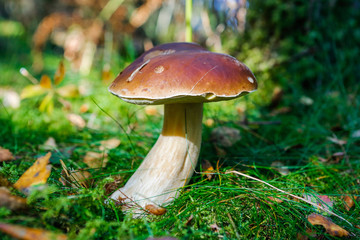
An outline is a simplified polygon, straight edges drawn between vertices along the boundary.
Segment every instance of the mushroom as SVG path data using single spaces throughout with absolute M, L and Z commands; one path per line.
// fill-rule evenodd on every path
M 134 212 L 138 212 L 147 205 L 161 206 L 168 203 L 176 197 L 180 189 L 188 183 L 195 169 L 200 151 L 201 143 L 203 103 L 234 99 L 256 90 L 257 84 L 255 77 L 248 67 L 233 57 L 225 54 L 211 52 L 194 43 L 169 43 L 157 46 L 144 53 L 120 73 L 109 88 L 110 92 L 127 102 L 135 104 L 149 104 L 153 105 L 164 104 L 164 119 L 162 132 L 155 144 L 136 171 L 124 186 L 113 193 L 110 198 L 123 204 L 123 209 L 128 210 L 131 206 L 135 208 Z

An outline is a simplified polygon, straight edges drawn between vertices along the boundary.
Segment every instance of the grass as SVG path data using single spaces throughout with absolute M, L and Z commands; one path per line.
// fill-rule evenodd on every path
M 48 152 L 40 148 L 48 137 L 55 137 L 57 144 L 50 162 L 53 166 L 48 188 L 31 194 L 27 200 L 30 206 L 27 211 L 13 212 L 5 208 L 0 208 L 0 220 L 4 222 L 45 229 L 58 233 L 66 233 L 70 239 L 145 239 L 152 236 L 172 236 L 181 239 L 292 239 L 310 229 L 324 240 L 333 238 L 322 227 L 310 225 L 305 216 L 318 211 L 308 204 L 294 199 L 259 182 L 232 174 L 225 174 L 226 170 L 235 169 L 267 182 L 283 190 L 299 196 L 308 195 L 328 195 L 334 203 L 332 211 L 351 222 L 353 226 L 332 215 L 332 220 L 356 236 L 360 236 L 360 230 L 354 226 L 359 224 L 360 214 L 358 202 L 350 211 L 346 210 L 341 197 L 345 195 L 359 196 L 359 171 L 360 139 L 350 136 L 359 129 L 359 102 L 358 87 L 346 91 L 341 82 L 341 76 L 336 77 L 320 88 L 312 92 L 305 92 L 289 87 L 279 107 L 287 107 L 291 111 L 284 114 L 270 114 L 274 110 L 260 103 L 256 92 L 242 99 L 205 105 L 204 119 L 214 119 L 214 126 L 204 126 L 200 161 L 207 158 L 215 168 L 219 163 L 219 168 L 210 181 L 202 173 L 199 165 L 190 183 L 173 203 L 167 207 L 167 213 L 162 216 L 148 216 L 141 219 L 132 219 L 130 215 L 124 215 L 118 206 L 104 204 L 106 184 L 113 182 L 112 176 L 120 175 L 122 184 L 128 179 L 152 146 L 161 130 L 161 115 L 146 115 L 144 107 L 127 104 L 107 93 L 107 85 L 99 80 L 100 73 L 95 70 L 100 68 L 95 67 L 86 82 L 92 89 L 90 94 L 71 100 L 72 111 L 78 113 L 81 105 L 85 103 L 89 105 L 89 111 L 81 115 L 86 121 L 94 119 L 94 128 L 79 129 L 71 125 L 66 118 L 66 113 L 58 103 L 52 116 L 37 110 L 39 99 L 24 100 L 20 108 L 15 110 L 0 106 L 0 146 L 10 149 L 17 157 L 14 161 L 0 163 L 0 175 L 14 183 L 36 158 Z M 64 187 L 59 180 L 61 173 L 60 158 L 70 168 L 87 168 L 82 160 L 86 152 L 94 150 L 101 140 L 118 137 L 122 144 L 109 152 L 109 162 L 105 168 L 89 169 L 95 182 L 88 188 L 78 188 Z M 233 127 L 240 130 L 242 139 L 231 147 L 222 149 L 227 154 L 219 154 L 211 138 L 212 129 L 219 126 Z M 7 76 L 1 86 L 10 86 L 19 92 L 28 83 L 18 72 L 19 67 L 31 65 L 30 58 L 19 64 L 12 57 L 1 69 L 2 75 Z M 279 121 L 281 124 L 245 125 L 238 124 L 245 116 L 250 121 Z M 291 172 L 287 175 L 281 175 L 270 164 L 280 160 Z M 272 92 L 262 89 L 262 75 L 258 72 L 257 77 L 260 84 L 259 92 L 270 101 Z M 63 82 L 76 82 L 81 76 L 69 70 Z M 335 136 L 346 141 L 345 145 L 338 145 L 327 138 Z M 315 101 L 310 105 L 303 104 L 300 100 L 305 94 Z M 44 63 L 55 62 L 60 56 L 47 54 Z M 45 72 L 54 73 L 56 64 L 46 64 Z M 345 152 L 345 157 L 336 161 L 332 155 L 338 152 Z M 273 203 L 268 197 L 283 199 L 282 203 Z M 8 235 L 0 234 L 1 239 L 11 239 Z M 5 63 L 5 58 L 10 56 L 9 51 L 0 62 Z M 25 54 L 29 49 L 23 49 L 17 54 Z M 245 113 L 237 111 L 247 106 Z M 115 67 L 114 72 L 120 71 L 121 67 Z M 326 163 L 320 158 L 330 158 Z M 12 190 L 17 196 L 22 193 Z M 13 81 L 20 82 L 15 87 Z

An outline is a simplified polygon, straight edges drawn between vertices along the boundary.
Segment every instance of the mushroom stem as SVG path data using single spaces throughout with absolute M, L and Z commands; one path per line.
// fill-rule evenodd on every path
M 173 200 L 178 192 L 178 189 L 187 184 L 193 173 L 198 159 L 201 143 L 202 119 L 203 103 L 178 103 L 176 104 L 169 104 L 165 105 L 163 129 L 161 135 L 140 166 L 124 186 L 112 194 L 111 198 L 117 201 L 122 201 L 125 209 L 135 206 L 144 208 L 148 204 L 163 205 Z

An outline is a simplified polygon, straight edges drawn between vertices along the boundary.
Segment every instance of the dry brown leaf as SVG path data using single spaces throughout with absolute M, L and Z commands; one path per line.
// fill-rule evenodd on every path
M 307 219 L 313 225 L 322 225 L 326 230 L 326 232 L 333 236 L 338 237 L 344 237 L 349 236 L 349 232 L 339 226 L 331 221 L 331 219 L 318 214 L 313 213 L 309 215 Z
M 307 200 L 313 203 L 314 203 L 320 207 L 325 208 L 323 209 L 330 210 L 330 212 L 333 208 L 334 203 L 333 202 L 329 197 L 330 196 L 324 195 L 318 195 L 304 194 L 303 197 Z M 329 213 L 323 212 L 323 214 L 327 214 Z M 319 211 L 320 211 L 319 207 L 318 209 L 315 209 Z
M 87 152 L 85 156 L 84 157 L 83 162 L 87 164 L 90 168 L 96 168 L 105 167 L 108 161 L 108 154 L 104 152 L 100 153 L 96 152 Z
M 145 110 L 146 115 L 151 116 L 155 116 L 159 115 L 159 114 L 158 110 L 156 106 L 147 106 L 146 105 Z
M 213 119 L 209 118 L 210 119 L 206 119 L 204 123 L 207 127 L 212 127 L 215 123 L 215 121 Z
M 87 104 L 83 104 L 82 106 L 81 104 L 80 110 L 79 108 L 80 113 L 84 113 L 88 111 L 89 110 L 89 106 Z
M 189 226 L 192 222 L 193 218 L 194 220 L 194 216 L 192 213 L 189 218 L 187 220 L 185 224 L 185 226 Z
M 18 196 L 12 195 L 10 191 L 6 188 L 4 187 L 0 187 L 0 207 L 5 207 L 11 210 L 15 210 L 14 211 L 23 209 L 27 208 L 27 206 L 26 199 Z
M 213 167 L 209 161 L 204 159 L 205 160 L 202 160 L 201 164 L 203 172 L 204 173 L 205 173 L 208 180 L 211 180 L 213 176 L 214 175 L 210 174 L 214 172 L 214 168 Z
M 158 216 L 160 215 L 164 215 L 166 212 L 166 208 L 160 207 L 152 204 L 149 204 L 145 205 L 145 210 L 146 210 L 150 213 Z
M 108 195 L 112 193 L 120 187 L 123 181 L 123 178 L 119 175 L 115 175 L 117 176 L 112 176 L 112 177 L 114 180 L 115 181 L 105 184 L 104 188 L 105 190 L 105 195 Z
M 282 203 L 284 201 L 281 199 L 276 197 L 268 196 L 267 198 L 271 201 L 265 201 L 270 204 L 278 203 Z
M 100 142 L 101 146 L 100 144 L 99 150 L 101 150 L 101 151 L 113 149 L 119 146 L 121 142 L 119 139 L 113 138 L 112 139 L 104 140 Z
M 333 137 L 327 137 L 328 140 L 334 143 L 339 145 L 343 145 L 347 144 L 347 141 L 339 139 L 335 136 Z
M 45 156 L 38 158 L 32 166 L 28 169 L 26 171 L 18 180 L 14 185 L 15 188 L 21 191 L 25 194 L 29 194 L 30 190 L 30 186 L 31 187 L 38 184 L 45 184 L 51 172 L 51 165 L 48 165 L 50 157 L 51 157 L 51 153 L 50 152 L 45 155 Z
M 356 199 L 357 201 L 357 196 L 352 196 L 346 195 L 348 196 L 344 196 L 343 198 L 346 210 L 348 211 L 354 206 Z
M 211 138 L 217 145 L 225 147 L 230 147 L 234 145 L 235 143 L 241 139 L 240 132 L 238 129 L 222 126 L 223 127 L 218 127 L 214 129 L 213 130 L 211 133 Z
M 53 137 L 49 137 L 44 143 L 45 144 L 40 145 L 39 148 L 43 150 L 52 150 L 58 147 L 57 146 L 55 139 Z
M 61 176 L 60 181 L 64 186 L 68 186 L 74 188 L 89 188 L 93 183 L 92 175 L 88 172 L 84 170 L 81 169 L 77 170 L 67 170 L 63 169 L 61 173 Z
M 80 115 L 72 113 L 71 113 L 67 115 L 67 119 L 74 125 L 77 127 L 82 128 L 84 128 L 86 126 L 86 122 L 85 121 Z
M 5 148 L 0 147 L 0 162 L 13 160 L 14 159 L 13 154 L 7 149 L 3 149 Z
M 9 235 L 14 238 L 18 239 L 27 240 L 35 240 L 33 239 L 40 240 L 66 240 L 67 238 L 68 237 L 64 234 L 58 234 L 48 231 L 41 229 L 30 228 L 22 226 L 10 224 L 2 223 L 0 223 L 0 231 Z
M 210 225 L 211 230 L 217 233 L 219 233 L 219 232 L 221 228 L 215 223 Z

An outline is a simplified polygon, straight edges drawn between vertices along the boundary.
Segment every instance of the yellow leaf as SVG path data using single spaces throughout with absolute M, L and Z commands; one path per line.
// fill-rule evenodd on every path
M 39 240 L 53 240 L 51 239 L 58 240 L 66 240 L 67 236 L 64 234 L 58 234 L 48 231 L 41 229 L 29 228 L 17 225 L 2 223 L 0 223 L 0 231 L 1 231 L 17 239 L 30 240 L 36 239 Z
M 308 221 L 313 225 L 321 225 L 325 228 L 327 233 L 328 233 L 332 236 L 338 237 L 342 237 L 349 236 L 349 232 L 339 226 L 331 221 L 332 220 L 328 218 L 318 214 L 312 213 L 312 214 L 308 216 Z
M 42 75 L 41 79 L 40 80 L 40 86 L 46 89 L 51 89 L 51 80 L 49 76 L 47 75 Z
M 79 91 L 77 86 L 71 84 L 57 89 L 56 92 L 61 96 L 66 98 L 70 98 L 77 97 L 79 95 Z
M 25 172 L 18 180 L 14 185 L 15 188 L 25 193 L 25 194 L 29 193 L 30 189 L 30 187 L 39 184 L 45 184 L 51 172 L 51 165 L 48 165 L 50 157 L 51 157 L 51 153 L 50 152 L 45 155 L 45 156 L 38 158 L 32 166 L 28 169 Z
M 40 111 L 44 112 L 46 110 L 49 112 L 47 113 L 52 113 L 53 108 L 52 107 L 53 97 L 53 93 L 51 92 L 47 94 L 41 102 L 39 108 Z
M 42 95 L 43 94 L 48 90 L 44 88 L 39 85 L 29 85 L 22 90 L 21 95 L 20 94 L 21 99 L 29 98 Z
M 54 76 L 54 81 L 55 85 L 57 85 L 61 83 L 64 77 L 65 73 L 65 68 L 62 60 L 59 64 L 58 68 Z

